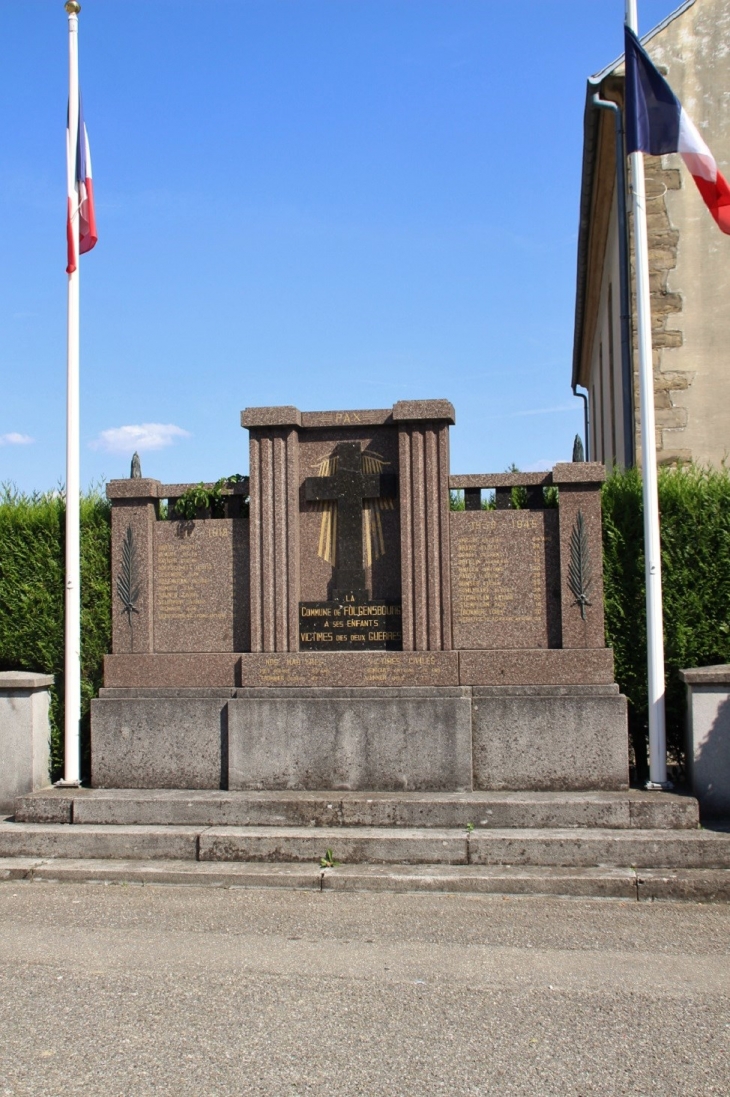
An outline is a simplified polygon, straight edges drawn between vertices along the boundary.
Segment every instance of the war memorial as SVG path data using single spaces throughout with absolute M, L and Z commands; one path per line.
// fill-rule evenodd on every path
M 638 897 L 725 894 L 730 836 L 699 829 L 698 803 L 690 796 L 630 789 L 626 702 L 614 680 L 613 654 L 604 637 L 600 493 L 604 466 L 579 460 L 556 465 L 550 472 L 451 475 L 448 440 L 456 415 L 448 400 L 400 401 L 390 409 L 306 412 L 290 406 L 247 408 L 240 415 L 249 443 L 249 476 L 223 485 L 214 504 L 191 513 L 178 505 L 196 485 L 166 484 L 139 474 L 107 484 L 112 510 L 112 644 L 91 718 L 91 788 L 41 790 L 16 801 L 15 822 L 0 826 L 0 855 L 33 858 L 33 873 L 55 879 L 85 863 L 95 879 L 205 880 L 221 884 L 523 891 Z
M 92 712 L 93 785 L 109 787 L 392 790 L 551 789 L 622 789 L 629 785 L 625 704 L 613 682 L 612 654 L 604 645 L 601 575 L 600 465 L 565 464 L 546 474 L 450 477 L 449 432 L 455 413 L 448 401 L 414 401 L 383 410 L 303 413 L 292 407 L 246 409 L 241 416 L 250 438 L 250 479 L 233 487 L 223 517 L 176 521 L 174 502 L 183 487 L 140 478 L 111 482 L 114 598 L 113 649 L 105 662 L 105 687 Z M 481 509 L 481 491 L 493 487 L 508 504 L 515 484 L 529 488 L 526 509 Z M 465 490 L 468 510 L 450 510 L 450 490 Z M 559 507 L 545 508 L 545 487 L 558 487 Z

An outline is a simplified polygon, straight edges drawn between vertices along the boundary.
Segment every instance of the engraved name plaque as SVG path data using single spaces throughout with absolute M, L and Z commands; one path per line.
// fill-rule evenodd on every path
M 302 651 L 402 650 L 402 613 L 400 601 L 366 601 L 354 599 L 342 601 L 301 602 L 299 608 L 299 646 Z

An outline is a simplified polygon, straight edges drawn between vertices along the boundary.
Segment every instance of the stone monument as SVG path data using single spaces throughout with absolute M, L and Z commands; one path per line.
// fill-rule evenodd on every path
M 613 680 L 613 658 L 604 640 L 600 495 L 603 466 L 580 461 L 556 465 L 551 472 L 450 476 L 449 431 L 455 420 L 450 402 L 402 401 L 385 410 L 303 412 L 294 407 L 247 408 L 240 420 L 249 433 L 250 477 L 226 488 L 220 517 L 178 518 L 174 503 L 191 486 L 140 478 L 112 481 L 106 490 L 112 503 L 113 642 L 105 663 L 105 685 L 92 707 L 92 783 L 97 787 L 234 789 L 515 790 L 627 789 L 628 785 L 626 706 Z M 452 493 L 463 492 L 464 509 L 452 509 Z

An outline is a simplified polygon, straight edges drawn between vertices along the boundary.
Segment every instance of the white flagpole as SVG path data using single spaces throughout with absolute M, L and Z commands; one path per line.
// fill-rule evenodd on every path
M 76 0 L 69 0 L 64 4 L 68 17 L 69 47 L 69 132 L 67 152 L 68 193 L 72 198 L 71 222 L 76 260 L 76 270 L 68 275 L 67 366 L 66 513 L 65 663 L 65 763 L 63 785 L 78 786 L 80 782 L 80 725 L 81 703 L 80 628 L 80 498 L 79 417 L 79 240 L 78 186 L 75 178 L 78 134 L 79 95 L 78 80 L 78 14 L 82 7 Z
M 658 789 L 667 788 L 665 706 L 665 689 L 660 536 L 656 456 L 656 437 L 653 380 L 653 365 L 644 165 L 642 151 L 630 154 L 634 222 L 640 402 L 646 593 L 650 772 L 647 788 Z M 626 0 L 625 19 L 629 29 L 638 34 L 637 0 Z

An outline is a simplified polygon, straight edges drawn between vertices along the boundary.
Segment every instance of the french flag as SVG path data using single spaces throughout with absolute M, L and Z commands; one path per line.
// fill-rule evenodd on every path
M 666 81 L 653 64 L 634 33 L 626 25 L 625 30 L 626 95 L 625 109 L 627 153 L 642 151 L 654 155 L 679 152 L 691 173 L 705 203 L 720 229 L 730 235 L 730 187 L 719 170 L 712 154 Z
M 80 95 L 79 97 L 78 122 L 78 131 L 75 143 L 75 165 L 72 169 L 71 160 L 74 148 L 69 126 L 67 121 L 67 157 L 69 161 L 68 181 L 67 234 L 68 260 L 66 271 L 69 275 L 77 269 L 78 258 L 75 248 L 75 238 L 72 225 L 73 217 L 79 215 L 79 252 L 82 254 L 91 250 L 98 241 L 95 215 L 91 160 L 88 136 L 84 122 Z

